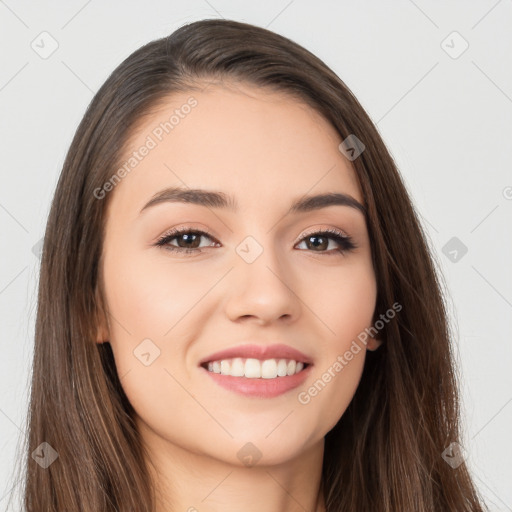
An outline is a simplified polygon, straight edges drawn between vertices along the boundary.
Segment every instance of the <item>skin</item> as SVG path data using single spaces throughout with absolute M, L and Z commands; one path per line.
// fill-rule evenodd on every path
M 110 341 L 124 391 L 136 411 L 136 422 L 152 463 L 151 471 L 158 493 L 157 511 L 255 511 L 280 512 L 325 510 L 320 483 L 325 434 L 337 423 L 351 401 L 361 377 L 366 350 L 361 350 L 306 406 L 298 401 L 298 393 L 309 388 L 348 348 L 357 335 L 372 324 L 377 291 L 365 218 L 357 209 L 336 205 L 311 212 L 285 215 L 292 202 L 302 196 L 330 192 L 343 192 L 364 203 L 355 171 L 337 147 L 342 141 L 336 130 L 313 109 L 285 95 L 242 84 L 213 84 L 202 91 L 172 95 L 138 125 L 125 155 L 142 146 L 153 129 L 193 96 L 199 103 L 111 192 L 101 266 L 108 315 L 98 330 L 98 343 Z M 246 397 L 221 388 L 198 365 L 202 357 L 248 341 L 258 344 L 286 343 L 311 356 L 314 368 L 303 386 L 274 398 Z M 170 186 L 218 190 L 234 196 L 239 205 L 239 213 L 192 204 L 163 202 L 139 212 L 158 191 Z M 174 227 L 208 230 L 214 238 L 202 237 L 199 254 L 176 253 L 154 245 L 158 238 Z M 358 247 L 343 254 L 335 251 L 340 245 L 331 238 L 328 246 L 318 249 L 304 241 L 305 236 L 328 228 L 336 228 L 351 236 Z M 147 367 L 134 356 L 134 349 L 147 337 L 160 349 L 160 355 Z M 250 265 L 235 250 L 250 235 L 262 246 L 263 253 Z M 248 468 L 236 454 L 250 441 L 262 454 L 256 465 Z M 372 338 L 366 349 L 375 350 L 381 341 Z M 182 236 L 170 244 L 184 247 Z

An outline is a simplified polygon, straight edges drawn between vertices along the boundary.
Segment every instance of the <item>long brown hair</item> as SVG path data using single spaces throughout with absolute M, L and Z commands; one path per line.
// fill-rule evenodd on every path
M 383 330 L 384 345 L 367 355 L 360 384 L 351 403 L 335 427 L 326 435 L 322 482 L 327 512 L 392 512 L 485 511 L 464 462 L 453 468 L 441 455 L 451 443 L 459 443 L 459 408 L 456 375 L 442 282 L 415 210 L 394 162 L 371 119 L 341 79 L 318 58 L 292 41 L 262 28 L 234 21 L 213 19 L 186 24 L 167 37 L 149 43 L 133 53 L 111 74 L 92 100 L 70 146 L 51 206 L 44 242 L 40 273 L 31 392 L 24 463 L 23 499 L 26 512 L 82 511 L 87 512 L 154 512 L 154 493 L 140 440 L 133 418 L 134 412 L 123 391 L 109 344 L 95 344 L 99 316 L 103 310 L 103 296 L 99 276 L 106 208 L 111 194 L 99 200 L 94 192 L 114 174 L 135 124 L 157 104 L 175 92 L 199 90 L 207 82 L 237 81 L 284 93 L 313 107 L 333 125 L 343 140 L 352 133 L 365 144 L 364 152 L 352 162 L 362 188 L 378 290 L 375 319 L 397 301 L 404 308 Z M 44 469 L 31 455 L 45 441 L 58 453 L 58 459 Z

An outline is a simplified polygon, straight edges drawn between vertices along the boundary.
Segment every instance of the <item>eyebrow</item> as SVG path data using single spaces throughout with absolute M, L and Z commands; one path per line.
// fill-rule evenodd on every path
M 211 208 L 224 209 L 231 211 L 235 213 L 239 210 L 235 198 L 219 191 L 212 191 L 200 189 L 185 189 L 177 187 L 170 187 L 157 192 L 143 207 L 139 213 L 155 205 L 168 202 L 189 203 Z M 325 193 L 311 196 L 304 196 L 294 202 L 287 213 L 303 213 L 317 210 L 334 205 L 345 206 L 353 208 L 360 211 L 366 217 L 366 207 L 350 195 L 342 193 Z

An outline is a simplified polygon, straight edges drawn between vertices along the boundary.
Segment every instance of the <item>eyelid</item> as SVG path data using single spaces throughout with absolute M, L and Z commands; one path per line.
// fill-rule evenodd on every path
M 155 239 L 158 240 L 166 237 L 170 235 L 177 235 L 190 232 L 199 233 L 205 234 L 213 239 L 217 239 L 208 228 L 202 226 L 186 225 L 182 226 L 168 229 L 163 233 Z
M 330 227 L 324 228 L 320 227 L 316 227 L 307 230 L 300 235 L 297 242 L 302 241 L 306 237 L 315 234 L 324 233 L 328 233 L 339 236 L 343 238 L 350 239 L 352 238 L 348 233 L 343 230 L 339 228 L 334 228 Z

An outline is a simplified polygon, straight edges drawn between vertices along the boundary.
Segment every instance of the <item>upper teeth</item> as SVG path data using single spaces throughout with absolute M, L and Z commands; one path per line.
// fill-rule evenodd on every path
M 266 378 L 268 379 L 293 375 L 300 372 L 304 367 L 304 363 L 293 360 L 279 359 L 270 359 L 261 361 L 257 359 L 251 358 L 244 359 L 239 358 L 208 362 L 208 371 L 237 377 L 256 378 Z

